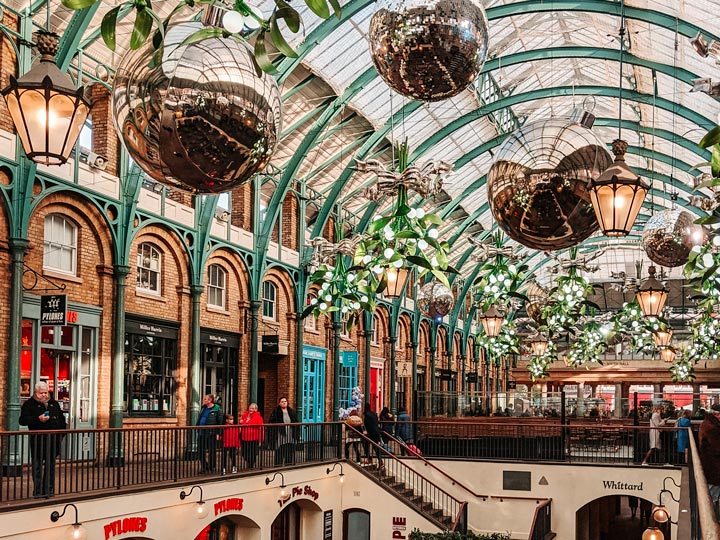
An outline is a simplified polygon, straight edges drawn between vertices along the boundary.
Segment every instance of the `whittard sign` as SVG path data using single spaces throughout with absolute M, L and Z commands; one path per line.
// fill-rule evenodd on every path
M 40 305 L 41 309 L 40 318 L 40 325 L 48 325 L 53 326 L 58 325 L 62 326 L 66 325 L 66 319 L 67 301 L 65 293 L 60 295 L 42 295 Z

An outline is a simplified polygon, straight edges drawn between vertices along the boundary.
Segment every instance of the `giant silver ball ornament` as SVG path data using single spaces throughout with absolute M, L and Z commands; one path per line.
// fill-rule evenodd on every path
M 112 91 L 115 126 L 130 156 L 150 177 L 171 187 L 198 193 L 216 193 L 226 191 L 243 183 L 266 166 L 276 146 L 281 128 L 281 105 L 279 91 L 274 79 L 266 74 L 257 75 L 251 49 L 232 38 L 209 38 L 192 44 L 179 46 L 187 37 L 203 27 L 198 23 L 183 23 L 168 28 L 160 61 L 150 63 L 155 51 L 150 41 L 138 50 L 127 52 L 118 66 Z
M 443 317 L 449 313 L 454 304 L 454 298 L 450 289 L 441 283 L 437 282 L 430 282 L 422 287 L 418 292 L 417 300 L 420 311 L 427 316 L 432 318 Z
M 703 227 L 694 223 L 695 218 L 692 213 L 681 209 L 666 209 L 652 216 L 645 225 L 642 236 L 643 248 L 650 259 L 658 265 L 666 267 L 676 267 L 687 263 L 691 249 L 696 245 L 703 245 L 707 240 L 707 234 Z
M 598 224 L 587 189 L 589 180 L 595 178 L 614 162 L 604 144 L 591 129 L 567 119 L 550 119 L 527 124 L 510 135 L 500 148 L 487 176 L 488 198 L 493 215 L 501 229 L 518 242 L 533 249 L 553 251 L 577 245 L 598 229 Z
M 392 89 L 407 97 L 424 101 L 438 101 L 457 95 L 475 80 L 485 61 L 488 48 L 488 24 L 483 5 L 477 0 L 380 0 L 370 23 L 368 34 L 371 56 L 379 74 Z

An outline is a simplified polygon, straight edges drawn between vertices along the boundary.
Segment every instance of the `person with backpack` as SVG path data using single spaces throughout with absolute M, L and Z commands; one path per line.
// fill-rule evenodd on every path
M 202 472 L 211 473 L 215 471 L 216 465 L 216 461 L 217 443 L 220 438 L 220 434 L 217 429 L 201 429 L 198 434 L 198 449 Z M 203 397 L 203 403 L 196 426 L 219 426 L 223 424 L 223 416 L 219 405 L 215 403 L 214 395 L 208 394 Z

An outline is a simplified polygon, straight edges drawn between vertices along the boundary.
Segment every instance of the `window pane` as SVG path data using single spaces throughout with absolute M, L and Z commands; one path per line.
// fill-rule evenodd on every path
M 45 218 L 44 239 L 44 267 L 70 274 L 76 274 L 77 232 L 77 228 L 73 223 L 61 216 L 56 214 L 50 214 Z
M 161 266 L 161 253 L 153 244 L 143 243 L 138 246 L 137 263 L 137 288 L 159 294 L 161 291 L 161 282 L 160 278 Z

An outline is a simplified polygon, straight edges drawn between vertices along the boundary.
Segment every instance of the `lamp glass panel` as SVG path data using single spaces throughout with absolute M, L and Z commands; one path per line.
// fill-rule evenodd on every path
M 18 97 L 19 121 L 13 118 L 17 130 L 20 135 L 21 140 L 24 149 L 28 155 L 35 152 L 43 150 L 45 143 L 45 106 L 44 91 L 40 90 L 23 90 L 19 89 L 17 93 Z

